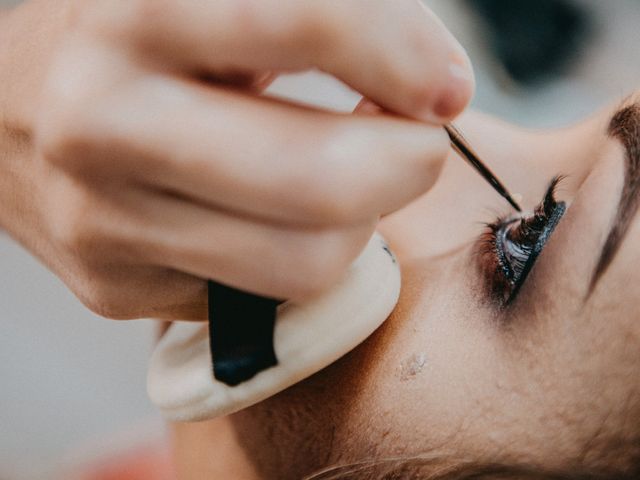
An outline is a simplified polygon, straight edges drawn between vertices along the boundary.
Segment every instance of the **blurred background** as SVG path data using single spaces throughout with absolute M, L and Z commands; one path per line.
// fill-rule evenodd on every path
M 100 319 L 88 312 L 62 284 L 9 238 L 0 233 L 0 480 L 71 478 L 65 472 L 72 465 L 100 462 L 114 455 L 137 449 L 161 449 L 165 446 L 163 423 L 145 395 L 146 364 L 153 344 L 154 330 L 153 321 L 117 322 Z M 640 85 L 640 0 L 426 0 L 468 49 L 478 76 L 478 90 L 473 107 L 529 127 L 563 126 L 586 116 L 608 103 L 619 101 Z M 359 97 L 335 81 L 316 73 L 280 78 L 270 92 L 326 107 L 346 111 L 354 107 Z M 0 0 L 1 8 L 20 2 Z M 128 478 L 152 479 L 133 475 Z

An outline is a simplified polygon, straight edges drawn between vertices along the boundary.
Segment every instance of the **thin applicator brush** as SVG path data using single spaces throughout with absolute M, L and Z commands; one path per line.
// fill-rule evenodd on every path
M 460 131 L 452 124 L 447 124 L 444 127 L 451 141 L 452 146 L 467 162 L 471 164 L 478 173 L 504 198 L 520 213 L 522 210 L 519 204 L 514 200 L 512 196 L 503 184 L 488 167 L 484 164 L 473 150 Z

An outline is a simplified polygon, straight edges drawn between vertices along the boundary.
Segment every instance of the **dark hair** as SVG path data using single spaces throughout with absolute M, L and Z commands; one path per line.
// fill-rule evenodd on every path
M 469 461 L 463 461 L 453 462 L 449 460 L 445 462 L 435 457 L 414 457 L 412 458 L 401 458 L 374 460 L 347 465 L 331 467 L 305 478 L 304 480 L 636 480 L 640 479 L 640 465 L 636 465 L 627 471 L 590 471 L 577 468 L 573 469 L 555 470 L 542 468 L 524 464 L 481 463 Z

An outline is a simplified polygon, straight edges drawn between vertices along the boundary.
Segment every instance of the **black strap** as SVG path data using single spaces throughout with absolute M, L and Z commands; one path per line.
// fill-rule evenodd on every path
M 213 366 L 213 374 L 216 379 L 230 386 L 235 386 L 250 379 L 260 372 L 278 364 L 277 358 L 274 350 L 273 339 L 277 307 L 280 301 L 244 292 L 209 280 L 208 285 L 208 305 L 210 347 Z

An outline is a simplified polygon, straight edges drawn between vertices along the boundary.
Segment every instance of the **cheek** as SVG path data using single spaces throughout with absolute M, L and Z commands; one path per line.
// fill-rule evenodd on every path
M 232 421 L 242 446 L 264 479 L 301 478 L 330 465 L 347 463 L 378 456 L 376 444 L 385 434 L 392 422 L 380 402 L 394 376 L 402 375 L 401 368 L 396 371 L 402 359 L 391 358 L 389 349 L 401 333 L 412 308 L 408 295 L 405 281 L 401 298 L 394 312 L 381 328 L 356 349 L 314 376 L 259 404 L 232 416 Z M 415 366 L 405 366 L 405 376 L 417 376 L 422 368 L 419 359 Z M 400 395 L 393 401 L 398 410 L 406 410 L 407 405 L 401 405 L 406 395 Z
M 301 478 L 338 461 L 354 461 L 353 446 L 360 443 L 358 439 L 367 435 L 367 427 L 363 428 L 354 418 L 354 412 L 364 410 L 372 411 L 373 405 L 368 399 L 366 380 L 369 376 L 369 365 L 376 356 L 375 352 L 378 334 L 374 334 L 367 342 L 329 367 L 308 379 L 257 405 L 232 416 L 232 421 L 241 445 L 262 476 L 268 479 Z
M 479 370 L 487 374 L 489 368 L 480 368 L 479 364 L 490 365 L 486 358 L 486 336 L 481 328 L 472 328 L 471 322 L 482 324 L 483 320 L 470 315 L 474 310 L 462 306 L 452 278 L 443 274 L 438 265 L 405 267 L 401 299 L 393 314 L 381 328 L 361 346 L 322 372 L 262 403 L 233 416 L 233 422 L 244 449 L 265 478 L 298 478 L 328 466 L 393 455 L 420 454 L 446 442 L 451 446 L 462 421 L 474 412 L 474 402 L 478 397 Z M 427 287 L 434 284 L 438 278 L 438 290 Z

